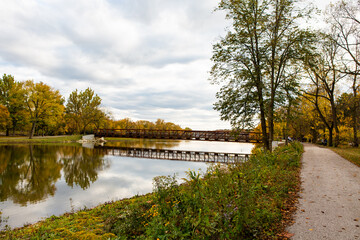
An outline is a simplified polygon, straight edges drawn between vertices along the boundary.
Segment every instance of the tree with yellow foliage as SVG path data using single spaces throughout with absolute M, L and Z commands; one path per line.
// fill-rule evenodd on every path
M 8 110 L 5 106 L 1 105 L 0 106 L 0 130 L 6 129 L 9 124 L 11 124 L 10 114 Z
M 38 123 L 45 120 L 57 121 L 59 116 L 63 115 L 64 109 L 63 104 L 64 100 L 58 90 L 54 90 L 49 86 L 42 82 L 36 84 L 33 80 L 29 80 L 25 82 L 25 103 L 27 107 L 28 112 L 30 116 L 31 128 L 29 135 L 30 140 L 33 136 Z

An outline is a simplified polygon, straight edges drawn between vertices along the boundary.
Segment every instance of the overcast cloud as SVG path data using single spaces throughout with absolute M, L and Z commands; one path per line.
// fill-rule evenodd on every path
M 221 12 L 213 12 L 219 0 L 75 0 L 2 0 L 0 4 L 0 74 L 12 74 L 18 82 L 31 79 L 37 82 L 42 81 L 59 90 L 66 99 L 74 89 L 83 90 L 90 86 L 103 100 L 103 106 L 113 113 L 115 119 L 129 117 L 136 121 L 141 119 L 153 121 L 160 118 L 177 123 L 184 127 L 209 130 L 229 128 L 229 124 L 221 121 L 217 112 L 212 109 L 215 98 L 215 94 L 219 87 L 211 85 L 208 80 L 211 64 L 212 46 L 225 32 L 225 28 L 229 25 Z M 328 0 L 316 2 L 322 8 Z

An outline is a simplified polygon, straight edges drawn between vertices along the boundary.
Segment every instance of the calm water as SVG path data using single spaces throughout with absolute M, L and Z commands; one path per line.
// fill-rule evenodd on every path
M 154 176 L 178 174 L 179 178 L 185 177 L 186 173 L 189 169 L 206 171 L 207 163 L 175 161 L 121 157 L 107 155 L 97 150 L 95 155 L 92 149 L 79 146 L 18 145 L 0 145 L 0 206 L 1 218 L 0 229 L 5 226 L 18 227 L 28 223 L 33 223 L 47 217 L 60 214 L 85 207 L 89 208 L 105 202 L 129 197 L 139 194 L 144 194 L 152 191 L 152 180 Z M 106 144 L 110 146 L 127 147 L 136 147 L 166 149 L 191 150 L 215 152 L 250 153 L 253 144 L 217 142 L 182 141 L 140 140 L 136 139 Z

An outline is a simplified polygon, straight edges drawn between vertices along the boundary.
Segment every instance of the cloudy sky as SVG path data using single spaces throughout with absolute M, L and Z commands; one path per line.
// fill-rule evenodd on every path
M 219 114 L 212 109 L 219 86 L 211 85 L 208 80 L 211 66 L 212 45 L 225 33 L 225 29 L 229 24 L 224 18 L 224 13 L 213 11 L 219 0 L 45 0 L 0 0 L 0 74 L 12 74 L 18 82 L 31 79 L 37 82 L 41 81 L 59 90 L 66 99 L 74 89 L 83 90 L 90 86 L 103 100 L 103 106 L 111 112 L 115 119 L 129 117 L 136 121 L 141 119 L 153 121 L 159 118 L 196 129 L 214 130 L 229 127 L 228 123 L 220 121 Z M 330 0 L 315 1 L 320 8 L 324 7 Z

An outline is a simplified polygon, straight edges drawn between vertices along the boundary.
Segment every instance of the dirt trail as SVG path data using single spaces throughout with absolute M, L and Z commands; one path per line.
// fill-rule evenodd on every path
M 344 159 L 335 153 L 328 149 L 315 146 L 311 144 L 304 144 L 305 150 L 303 155 L 301 176 L 302 186 L 298 207 L 295 217 L 295 223 L 287 229 L 289 233 L 295 234 L 291 239 L 297 240 L 302 239 L 316 240 L 320 239 L 353 240 L 360 239 L 360 168 Z

